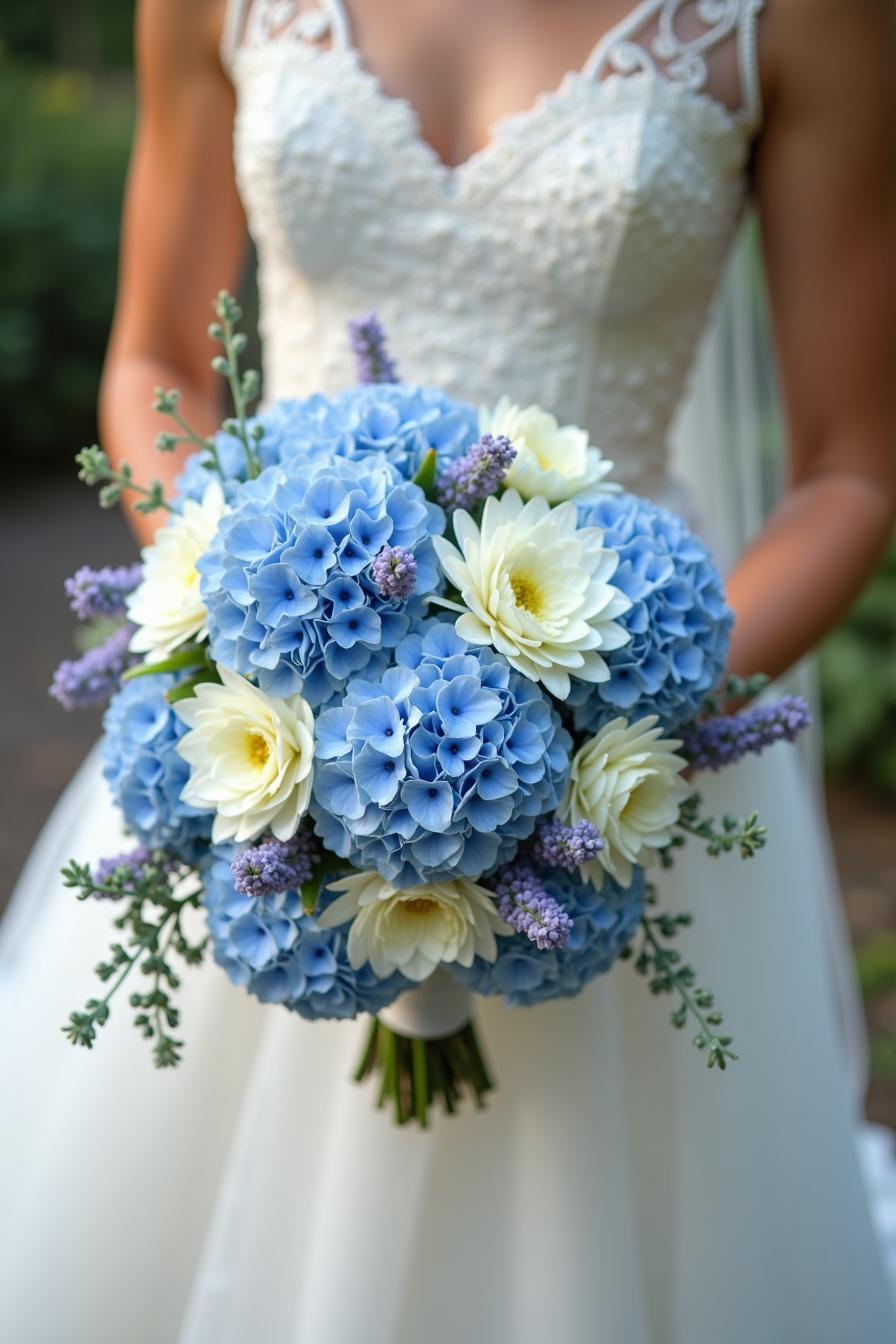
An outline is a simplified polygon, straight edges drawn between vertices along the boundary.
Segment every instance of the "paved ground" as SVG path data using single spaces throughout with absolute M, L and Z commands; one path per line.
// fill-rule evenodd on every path
M 119 513 L 99 510 L 92 492 L 77 483 L 73 477 L 9 485 L 0 501 L 0 570 L 6 589 L 5 645 L 0 663 L 0 738 L 7 794 L 0 812 L 0 909 L 44 818 L 69 777 L 99 732 L 99 715 L 90 713 L 65 714 L 45 691 L 58 660 L 70 654 L 74 619 L 68 610 L 62 588 L 63 579 L 81 564 L 123 563 L 133 558 L 133 545 Z M 871 1096 L 872 1114 L 896 1126 L 896 828 L 893 808 L 871 799 L 859 789 L 840 784 L 828 792 L 834 837 L 851 927 L 862 952 L 863 970 L 874 979 L 875 992 L 869 996 L 869 1020 L 874 1038 L 876 1070 Z
M 82 564 L 122 563 L 134 557 L 129 534 L 118 512 L 99 510 L 93 492 L 76 481 L 73 466 L 71 479 L 9 484 L 0 500 L 0 569 L 6 591 L 5 645 L 0 661 L 0 737 L 7 794 L 0 812 L 0 909 L 46 813 L 99 732 L 99 715 L 89 712 L 66 714 L 46 692 L 57 662 L 73 652 L 71 638 L 76 624 L 63 593 L 63 580 Z

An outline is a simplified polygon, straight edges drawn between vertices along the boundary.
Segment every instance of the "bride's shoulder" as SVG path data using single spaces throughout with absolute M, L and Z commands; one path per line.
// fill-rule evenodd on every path
M 866 101 L 877 93 L 880 82 L 890 87 L 896 54 L 896 7 L 889 0 L 772 0 L 765 0 L 759 38 L 764 80 L 773 101 L 788 105 L 857 96 Z
M 191 0 L 186 4 L 181 0 L 139 0 L 136 17 L 137 44 L 154 59 L 178 66 L 206 61 L 217 64 L 227 12 L 228 0 Z

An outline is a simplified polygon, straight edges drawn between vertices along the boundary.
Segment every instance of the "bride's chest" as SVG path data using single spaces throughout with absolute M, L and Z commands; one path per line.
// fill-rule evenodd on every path
M 449 294 L 468 293 L 468 301 L 499 300 L 509 284 L 571 311 L 636 310 L 653 305 L 667 289 L 680 290 L 725 248 L 744 196 L 745 140 L 731 115 L 717 103 L 657 76 L 615 77 L 601 83 L 574 73 L 523 113 L 501 120 L 486 147 L 454 169 L 443 164 L 424 139 L 415 112 L 405 101 L 385 95 L 352 53 L 269 48 L 242 52 L 235 72 L 238 98 L 235 144 L 237 174 L 253 234 L 261 252 L 275 250 L 313 285 L 421 286 L 420 301 L 432 307 Z

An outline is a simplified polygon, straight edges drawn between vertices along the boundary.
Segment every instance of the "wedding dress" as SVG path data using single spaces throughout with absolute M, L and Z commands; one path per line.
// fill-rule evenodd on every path
M 834 999 L 826 925 L 832 864 L 798 752 L 781 747 L 701 784 L 714 814 L 762 809 L 771 838 L 753 862 L 710 860 L 694 846 L 661 881 L 663 905 L 696 914 L 686 953 L 719 995 L 741 1059 L 723 1076 L 711 1073 L 629 967 L 621 966 L 575 999 L 523 1011 L 480 1000 L 477 1020 L 499 1087 L 486 1111 L 438 1119 L 431 1133 L 399 1131 L 348 1078 L 365 1024 L 311 1024 L 251 1001 L 212 964 L 187 976 L 181 996 L 186 1057 L 178 1072 L 155 1075 L 121 1004 L 90 1055 L 69 1049 L 57 1027 L 90 990 L 90 968 L 105 948 L 110 908 L 79 906 L 55 876 L 62 861 L 117 851 L 121 841 L 92 758 L 68 791 L 33 855 L 3 931 L 0 1072 L 8 1088 L 0 1116 L 0 1307 L 9 1344 L 431 1344 L 559 1341 L 563 1344 L 890 1344 L 896 1315 L 860 1172 L 842 1016 Z M 761 117 L 756 38 L 762 0 L 645 0 L 600 42 L 584 66 L 526 112 L 500 121 L 487 147 L 450 169 L 426 143 L 412 107 L 382 89 L 354 49 L 348 13 L 335 1 L 309 13 L 284 0 L 232 2 L 223 52 L 237 91 L 236 165 L 259 258 L 267 397 L 339 388 L 353 380 L 345 319 L 376 309 L 403 374 L 480 404 L 505 393 L 587 426 L 628 487 L 694 510 L 693 494 L 671 480 L 668 435 L 745 205 L 747 157 Z M 740 99 L 729 107 L 714 93 L 715 62 L 736 60 Z

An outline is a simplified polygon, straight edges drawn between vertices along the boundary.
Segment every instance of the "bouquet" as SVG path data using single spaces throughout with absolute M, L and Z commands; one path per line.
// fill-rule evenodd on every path
M 434 1101 L 451 1113 L 467 1095 L 481 1106 L 492 1084 L 473 1022 L 473 995 L 499 995 L 520 1008 L 578 992 L 621 960 L 630 960 L 655 994 L 671 995 L 673 1025 L 694 1024 L 694 1044 L 721 1070 L 735 1057 L 718 1008 L 674 943 L 690 916 L 660 908 L 657 876 L 689 838 L 716 854 L 754 855 L 765 839 L 757 817 L 708 819 L 689 777 L 799 732 L 809 720 L 805 704 L 792 698 L 730 713 L 764 684 L 724 678 L 731 620 L 720 579 L 703 545 L 676 515 L 613 484 L 612 468 L 582 430 L 505 399 L 481 413 L 435 389 L 401 383 L 375 317 L 349 324 L 360 382 L 339 394 L 281 401 L 250 415 L 260 380 L 240 367 L 239 307 L 222 292 L 209 334 L 224 347 L 212 365 L 229 383 L 234 414 L 207 440 L 183 420 L 176 391 L 157 390 L 155 407 L 173 422 L 155 444 L 161 452 L 193 447 L 171 502 L 157 481 L 144 486 L 95 446 L 77 455 L 81 476 L 109 507 L 126 494 L 167 517 L 136 567 L 79 571 L 67 584 L 74 611 L 105 638 L 58 671 L 51 692 L 67 707 L 110 699 L 104 722 L 103 771 L 134 847 L 91 866 L 72 861 L 63 876 L 80 898 L 111 901 L 118 935 L 97 973 L 105 988 L 63 1027 L 71 1042 L 91 1048 L 123 985 L 159 1068 L 178 1064 L 183 1049 L 174 997 L 182 973 L 210 954 L 236 987 L 304 1018 L 372 1018 L 357 1077 L 374 1075 L 398 1122 L 428 1123 Z

